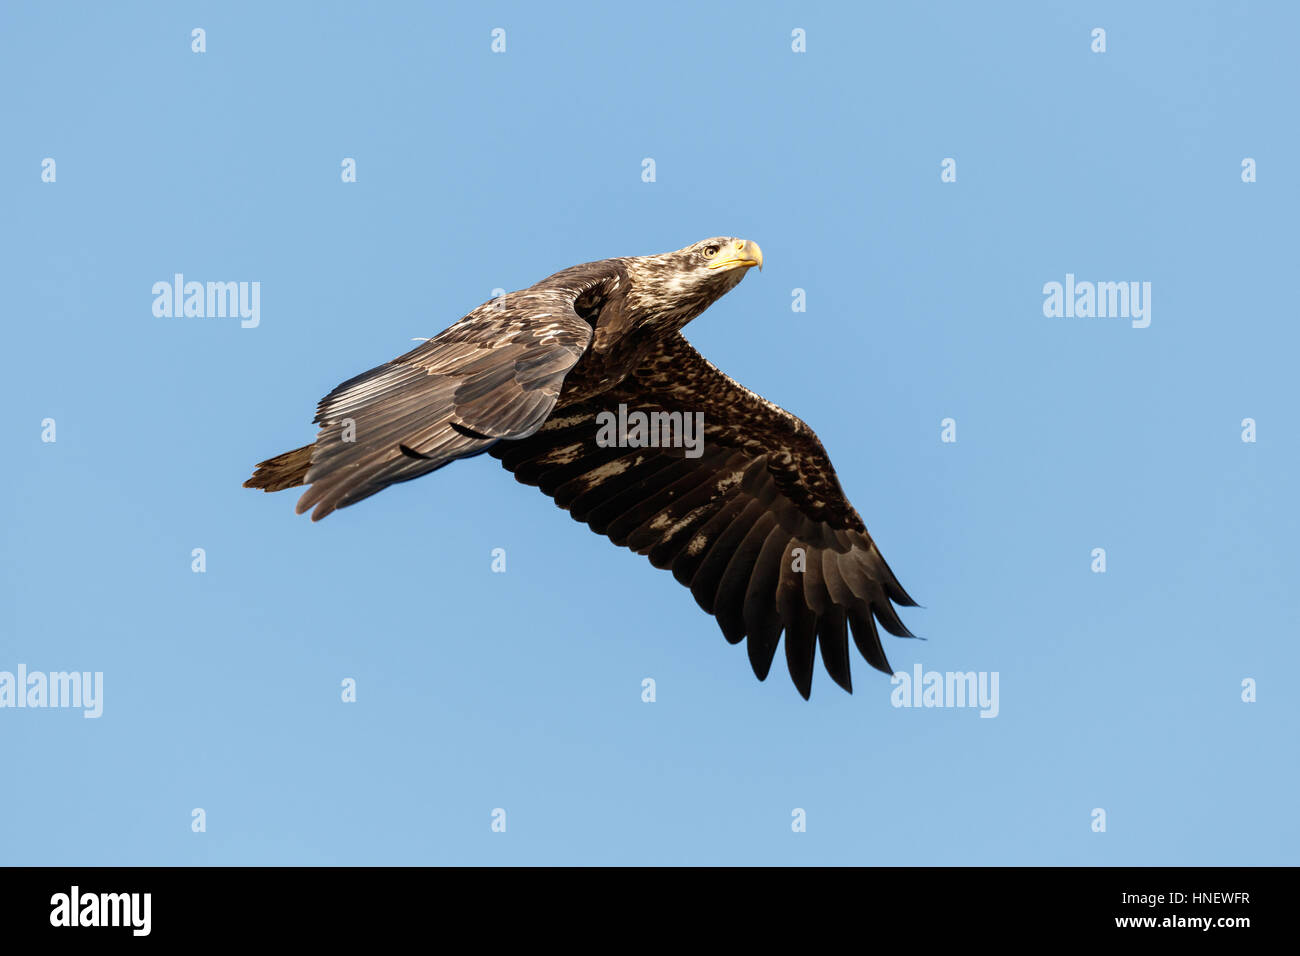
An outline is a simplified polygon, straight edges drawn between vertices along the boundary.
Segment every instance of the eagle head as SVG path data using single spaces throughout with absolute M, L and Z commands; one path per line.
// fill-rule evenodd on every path
M 762 249 L 754 241 L 733 237 L 712 237 L 666 254 L 630 258 L 625 263 L 631 287 L 627 296 L 627 304 L 639 324 L 679 330 L 740 282 L 751 266 L 763 267 Z

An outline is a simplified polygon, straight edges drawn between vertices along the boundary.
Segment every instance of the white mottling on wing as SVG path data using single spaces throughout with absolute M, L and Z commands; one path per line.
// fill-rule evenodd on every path
M 621 459 L 617 459 L 598 467 L 587 473 L 584 477 L 584 481 L 589 488 L 600 484 L 610 478 L 623 473 L 631 466 L 631 462 Z
M 743 471 L 739 470 L 730 473 L 717 482 L 715 486 L 715 490 L 720 493 L 725 494 L 733 487 L 739 484 L 743 476 Z
M 583 448 L 583 442 L 578 442 L 550 450 L 539 458 L 540 462 L 550 465 L 562 465 L 574 462 L 581 456 Z
M 671 525 L 663 536 L 665 540 L 670 539 L 687 527 L 704 512 L 711 507 L 711 504 L 706 504 L 693 509 L 679 520 Z M 650 526 L 651 530 L 658 530 L 671 521 L 671 512 L 665 512 L 657 516 Z
M 647 526 L 648 530 L 653 531 L 657 531 L 668 525 L 671 520 L 671 513 L 665 511 L 658 514 Z
M 560 416 L 558 415 L 547 420 L 544 426 L 544 431 L 549 431 L 562 430 L 585 422 L 590 419 L 588 414 L 581 413 Z

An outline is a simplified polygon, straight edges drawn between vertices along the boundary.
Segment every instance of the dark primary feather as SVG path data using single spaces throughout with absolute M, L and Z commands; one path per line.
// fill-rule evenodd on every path
M 817 645 L 830 678 L 850 691 L 848 633 L 871 666 L 890 672 L 876 627 L 877 622 L 893 635 L 910 636 L 892 605 L 913 606 L 845 496 L 821 442 L 803 422 L 730 379 L 699 355 L 679 333 L 672 333 L 625 381 L 599 396 L 561 410 L 530 437 L 495 445 L 491 451 L 520 481 L 538 486 L 592 529 L 649 558 L 656 567 L 670 569 L 705 611 L 714 614 L 729 642 L 747 640 L 751 667 L 764 680 L 783 632 L 787 668 L 801 695 L 809 697 Z M 597 415 L 624 403 L 632 410 L 704 412 L 704 454 L 691 460 L 681 448 L 600 447 L 597 443 Z

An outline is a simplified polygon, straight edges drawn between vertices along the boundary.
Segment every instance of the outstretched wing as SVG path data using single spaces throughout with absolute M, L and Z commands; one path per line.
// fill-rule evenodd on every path
M 565 376 L 586 350 L 591 337 L 591 327 L 573 311 L 573 295 L 560 290 L 516 292 L 479 308 L 455 325 L 402 356 L 339 385 L 320 402 L 315 421 L 320 425 L 305 482 L 311 486 L 295 505 L 298 514 L 313 508 L 313 521 L 374 494 L 389 485 L 424 475 L 455 459 L 480 453 L 502 439 L 532 435 L 552 412 Z
M 843 492 L 821 442 L 805 423 L 735 382 L 702 357 L 680 334 L 673 334 L 622 384 L 594 401 L 564 408 L 529 438 L 499 444 L 490 451 L 523 483 L 538 486 L 576 519 L 672 573 L 717 620 L 728 642 L 746 640 L 750 664 L 761 681 L 767 676 L 783 631 L 787 666 L 799 693 L 809 698 L 817 644 L 833 681 L 851 692 L 849 629 L 861 654 L 875 669 L 891 672 L 875 623 L 897 636 L 910 636 L 891 603 L 913 606 Z M 596 416 L 622 403 L 632 412 L 704 413 L 703 452 L 692 459 L 683 448 L 601 447 Z

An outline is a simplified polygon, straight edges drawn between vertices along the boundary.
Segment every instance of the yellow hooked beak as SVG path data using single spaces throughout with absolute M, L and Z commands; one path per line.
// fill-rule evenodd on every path
M 708 265 L 708 269 L 712 270 L 736 268 L 740 267 L 747 268 L 757 265 L 761 271 L 763 263 L 763 257 L 761 249 L 758 244 L 750 240 L 736 239 L 719 251 L 717 255 Z

